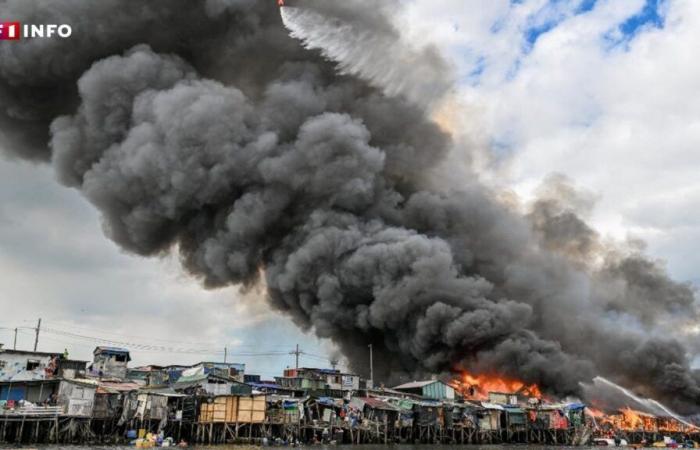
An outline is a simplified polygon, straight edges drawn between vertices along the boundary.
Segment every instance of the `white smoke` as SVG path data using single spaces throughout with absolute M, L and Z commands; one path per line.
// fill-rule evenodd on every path
M 314 9 L 284 6 L 280 8 L 282 20 L 292 37 L 301 41 L 306 48 L 320 50 L 323 56 L 338 63 L 339 73 L 360 77 L 392 97 L 400 95 L 421 106 L 428 107 L 435 105 L 452 86 L 451 70 L 434 47 L 414 48 L 403 41 L 395 29 L 378 29 L 364 22 L 348 20 L 348 17 L 330 19 Z

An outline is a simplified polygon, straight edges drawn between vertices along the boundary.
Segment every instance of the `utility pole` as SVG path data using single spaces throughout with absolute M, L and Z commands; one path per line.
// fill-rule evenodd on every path
M 224 350 L 224 363 L 228 362 L 227 361 L 227 347 L 225 347 Z
M 373 351 L 372 344 L 370 344 L 368 345 L 369 349 L 370 375 L 370 379 L 372 383 L 372 387 L 374 387 L 373 365 L 373 356 L 372 349 Z
M 290 354 L 294 354 L 295 356 L 295 368 L 298 369 L 299 367 L 299 355 L 303 353 L 299 348 L 299 344 L 296 344 L 296 349 L 290 352 Z
M 14 339 L 13 350 L 16 350 L 17 340 L 17 338 L 18 328 L 15 328 L 14 331 Z
M 42 319 L 40 318 L 39 317 L 37 327 L 35 330 L 35 335 L 34 352 L 36 352 L 37 351 L 39 336 L 41 324 Z

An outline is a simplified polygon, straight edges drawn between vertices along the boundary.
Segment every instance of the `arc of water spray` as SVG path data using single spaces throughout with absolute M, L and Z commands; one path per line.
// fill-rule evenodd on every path
M 661 410 L 669 416 L 688 426 L 694 426 L 683 419 L 677 414 L 672 411 L 667 407 L 659 402 L 657 400 L 639 397 L 627 389 L 601 376 L 594 377 L 594 383 L 602 383 L 617 390 L 642 405 L 652 406 Z

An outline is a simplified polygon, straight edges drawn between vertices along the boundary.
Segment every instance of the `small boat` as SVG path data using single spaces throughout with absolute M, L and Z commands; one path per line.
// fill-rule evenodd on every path
M 628 446 L 628 442 L 624 439 L 620 439 L 619 445 L 618 443 L 616 446 L 615 439 L 611 438 L 594 438 L 593 442 L 595 446 L 609 446 L 613 447 L 617 446 L 621 447 L 624 446 Z

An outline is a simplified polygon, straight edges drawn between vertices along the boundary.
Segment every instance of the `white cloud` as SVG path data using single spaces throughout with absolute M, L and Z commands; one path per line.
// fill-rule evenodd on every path
M 415 2 L 408 4 L 404 24 L 408 36 L 421 36 L 439 46 L 449 57 L 458 61 L 464 83 L 460 88 L 460 97 L 479 113 L 480 126 L 499 158 L 491 176 L 528 198 L 549 172 L 564 172 L 578 184 L 596 193 L 600 199 L 592 218 L 594 226 L 604 233 L 623 239 L 629 232 L 648 241 L 651 255 L 667 259 L 673 274 L 683 279 L 694 279 L 698 258 L 687 259 L 688 249 L 700 250 L 700 209 L 696 208 L 700 162 L 700 60 L 695 56 L 700 36 L 700 3 L 693 0 L 672 0 L 660 3 L 660 14 L 665 14 L 663 29 L 648 24 L 637 29 L 635 36 L 623 36 L 618 25 L 643 11 L 644 0 L 598 0 L 591 11 L 574 15 L 579 2 L 554 2 L 559 24 L 539 37 L 531 49 L 525 46 L 527 30 L 533 23 L 533 17 L 549 7 L 543 1 L 527 1 L 515 5 L 504 1 L 487 3 L 456 0 L 436 2 Z M 485 61 L 482 75 L 475 80 L 464 76 L 477 67 L 471 52 L 481 54 Z M 491 25 L 500 19 L 502 27 L 496 33 Z

